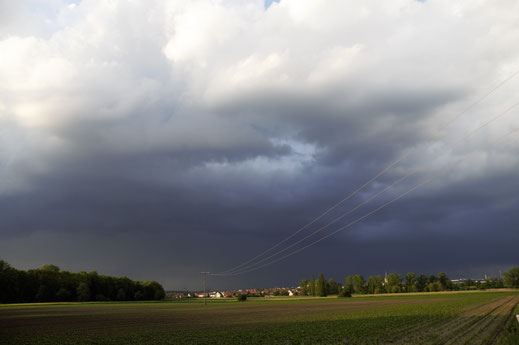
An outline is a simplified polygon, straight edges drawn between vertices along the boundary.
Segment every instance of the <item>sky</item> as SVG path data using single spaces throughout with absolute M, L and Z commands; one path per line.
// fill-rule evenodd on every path
M 232 276 L 209 276 L 208 288 L 218 289 L 289 286 L 320 272 L 341 281 L 349 274 L 375 275 L 387 272 L 446 273 L 452 278 L 478 278 L 486 274 L 493 276 L 519 265 L 519 156 L 519 106 L 519 74 L 519 2 L 511 0 L 490 1 L 414 0 L 381 1 L 289 0 L 97 1 L 90 0 L 0 1 L 0 258 L 23 270 L 51 263 L 71 271 L 89 271 L 141 280 L 158 280 L 167 289 L 201 289 L 201 271 L 223 272 L 245 262 L 290 236 L 395 162 L 394 166 L 333 210 L 268 253 L 272 255 L 344 214 L 348 214 L 328 227 L 270 259 Z M 263 267 L 257 267 L 287 254 L 291 255 Z M 372 214 L 367 214 L 396 198 L 400 198 Z M 310 245 L 344 226 L 342 231 Z

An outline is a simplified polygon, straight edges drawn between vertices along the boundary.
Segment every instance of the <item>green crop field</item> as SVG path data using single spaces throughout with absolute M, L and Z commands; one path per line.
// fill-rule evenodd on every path
M 359 297 L 345 299 L 333 298 L 252 298 L 244 302 L 226 299 L 212 300 L 204 307 L 200 300 L 152 302 L 114 303 L 107 302 L 85 303 L 0 305 L 0 343 L 5 344 L 510 344 L 517 343 L 515 309 L 519 300 L 519 291 L 502 291 L 495 292 L 448 293 Z

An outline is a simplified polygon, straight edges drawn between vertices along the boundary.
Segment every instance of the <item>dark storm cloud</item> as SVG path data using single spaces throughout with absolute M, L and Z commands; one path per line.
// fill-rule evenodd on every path
M 440 269 L 456 277 L 492 274 L 517 264 L 517 205 L 517 140 L 497 141 L 518 123 L 512 115 L 456 147 L 456 140 L 502 109 L 519 84 L 513 80 L 446 129 L 445 124 L 513 71 L 507 63 L 518 56 L 506 43 L 514 41 L 516 12 L 487 3 L 455 11 L 450 2 L 401 4 L 400 12 L 388 4 L 369 8 L 364 16 L 352 4 L 286 1 L 265 9 L 261 0 L 248 5 L 231 1 L 225 6 L 209 2 L 133 4 L 84 1 L 75 6 L 58 2 L 50 9 L 34 9 L 35 13 L 58 19 L 52 28 L 37 19 L 28 32 L 24 23 L 9 25 L 9 37 L 0 40 L 0 78 L 7 81 L 0 89 L 0 254 L 15 267 L 30 268 L 50 262 L 71 270 L 97 270 L 102 273 L 159 280 L 168 288 L 198 288 L 200 270 L 219 271 L 230 268 L 277 243 L 340 200 L 399 157 L 412 151 L 407 159 L 294 239 L 298 239 L 332 220 L 415 168 L 424 169 L 323 232 L 323 236 L 359 217 L 431 176 L 440 175 L 432 182 L 354 226 L 295 255 L 251 274 L 212 281 L 210 286 L 218 288 L 292 284 L 320 271 L 341 281 L 346 274 L 381 274 L 385 271 L 437 273 Z M 498 25 L 487 20 L 488 7 L 504 16 Z M 53 32 L 37 38 L 39 25 Z M 372 30 L 376 21 L 384 24 L 384 33 Z M 466 160 L 452 169 L 444 168 L 462 157 Z M 476 43 L 468 37 L 490 31 Z M 333 15 L 348 12 L 349 20 Z M 436 27 L 440 17 L 447 27 Z M 134 20 L 144 14 L 150 21 Z M 486 64 L 499 55 L 499 63 Z M 456 33 L 444 38 L 444 31 Z

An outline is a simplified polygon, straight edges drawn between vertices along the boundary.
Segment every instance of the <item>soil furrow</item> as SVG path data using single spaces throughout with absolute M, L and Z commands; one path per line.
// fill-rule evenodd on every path
M 469 324 L 469 327 L 460 333 L 459 332 L 460 328 L 458 328 L 453 332 L 454 336 L 449 340 L 444 343 L 442 343 L 446 345 L 457 344 L 478 343 L 476 342 L 471 342 L 473 338 L 477 337 L 479 333 L 480 333 L 493 323 L 493 322 L 500 314 L 504 312 L 506 313 L 507 307 L 514 299 L 513 297 L 507 299 L 501 304 L 487 313 L 478 318 Z
M 494 332 L 487 337 L 488 339 L 486 343 L 484 344 L 488 345 L 492 345 L 495 344 L 502 334 L 506 326 L 514 317 L 514 312 L 516 307 L 519 302 L 519 298 L 516 298 L 508 314 L 504 319 L 496 328 Z
M 408 332 L 406 336 L 391 340 L 391 343 L 406 344 L 414 344 L 419 343 L 445 345 L 452 341 L 452 336 L 461 332 L 464 334 L 474 327 L 480 324 L 490 317 L 500 308 L 511 299 L 508 297 L 497 299 L 483 305 L 479 305 L 468 309 L 458 316 L 454 316 L 446 317 L 417 329 L 413 332 Z M 456 336 L 458 338 L 461 334 Z

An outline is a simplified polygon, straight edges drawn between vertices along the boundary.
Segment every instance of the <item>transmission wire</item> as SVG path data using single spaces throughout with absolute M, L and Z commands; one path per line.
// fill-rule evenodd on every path
M 248 272 L 248 269 L 268 260 L 282 253 L 298 244 L 323 230 L 354 211 L 380 195 L 397 184 L 399 183 L 423 169 L 424 163 L 419 167 L 414 169 L 410 172 L 393 183 L 345 213 L 324 226 L 287 247 L 247 267 L 235 270 L 234 272 L 228 272 L 227 274 L 231 275 L 240 274 Z M 476 134 L 476 133 L 508 112 L 519 105 L 519 103 L 516 103 L 482 124 L 474 130 L 466 135 L 457 142 L 456 145 Z M 444 153 L 440 153 L 431 160 L 435 160 L 444 155 Z M 221 274 L 226 274 L 226 272 L 221 272 Z M 322 239 L 329 237 L 330 236 L 326 236 Z M 277 260 L 272 262 L 272 263 L 277 262 Z M 258 268 L 263 267 L 263 265 L 258 267 Z
M 273 246 L 250 259 L 234 267 L 220 273 L 229 273 L 238 270 L 271 251 L 295 236 L 323 217 L 354 196 L 368 185 L 384 174 L 389 170 L 415 152 L 416 148 L 413 149 L 400 157 L 388 165 L 378 173 L 350 194 L 305 225 L 284 239 Z M 481 102 L 514 77 L 519 74 L 519 70 L 518 70 L 500 82 L 488 92 L 472 103 L 456 116 L 439 129 L 442 130 L 450 125 L 475 106 Z

